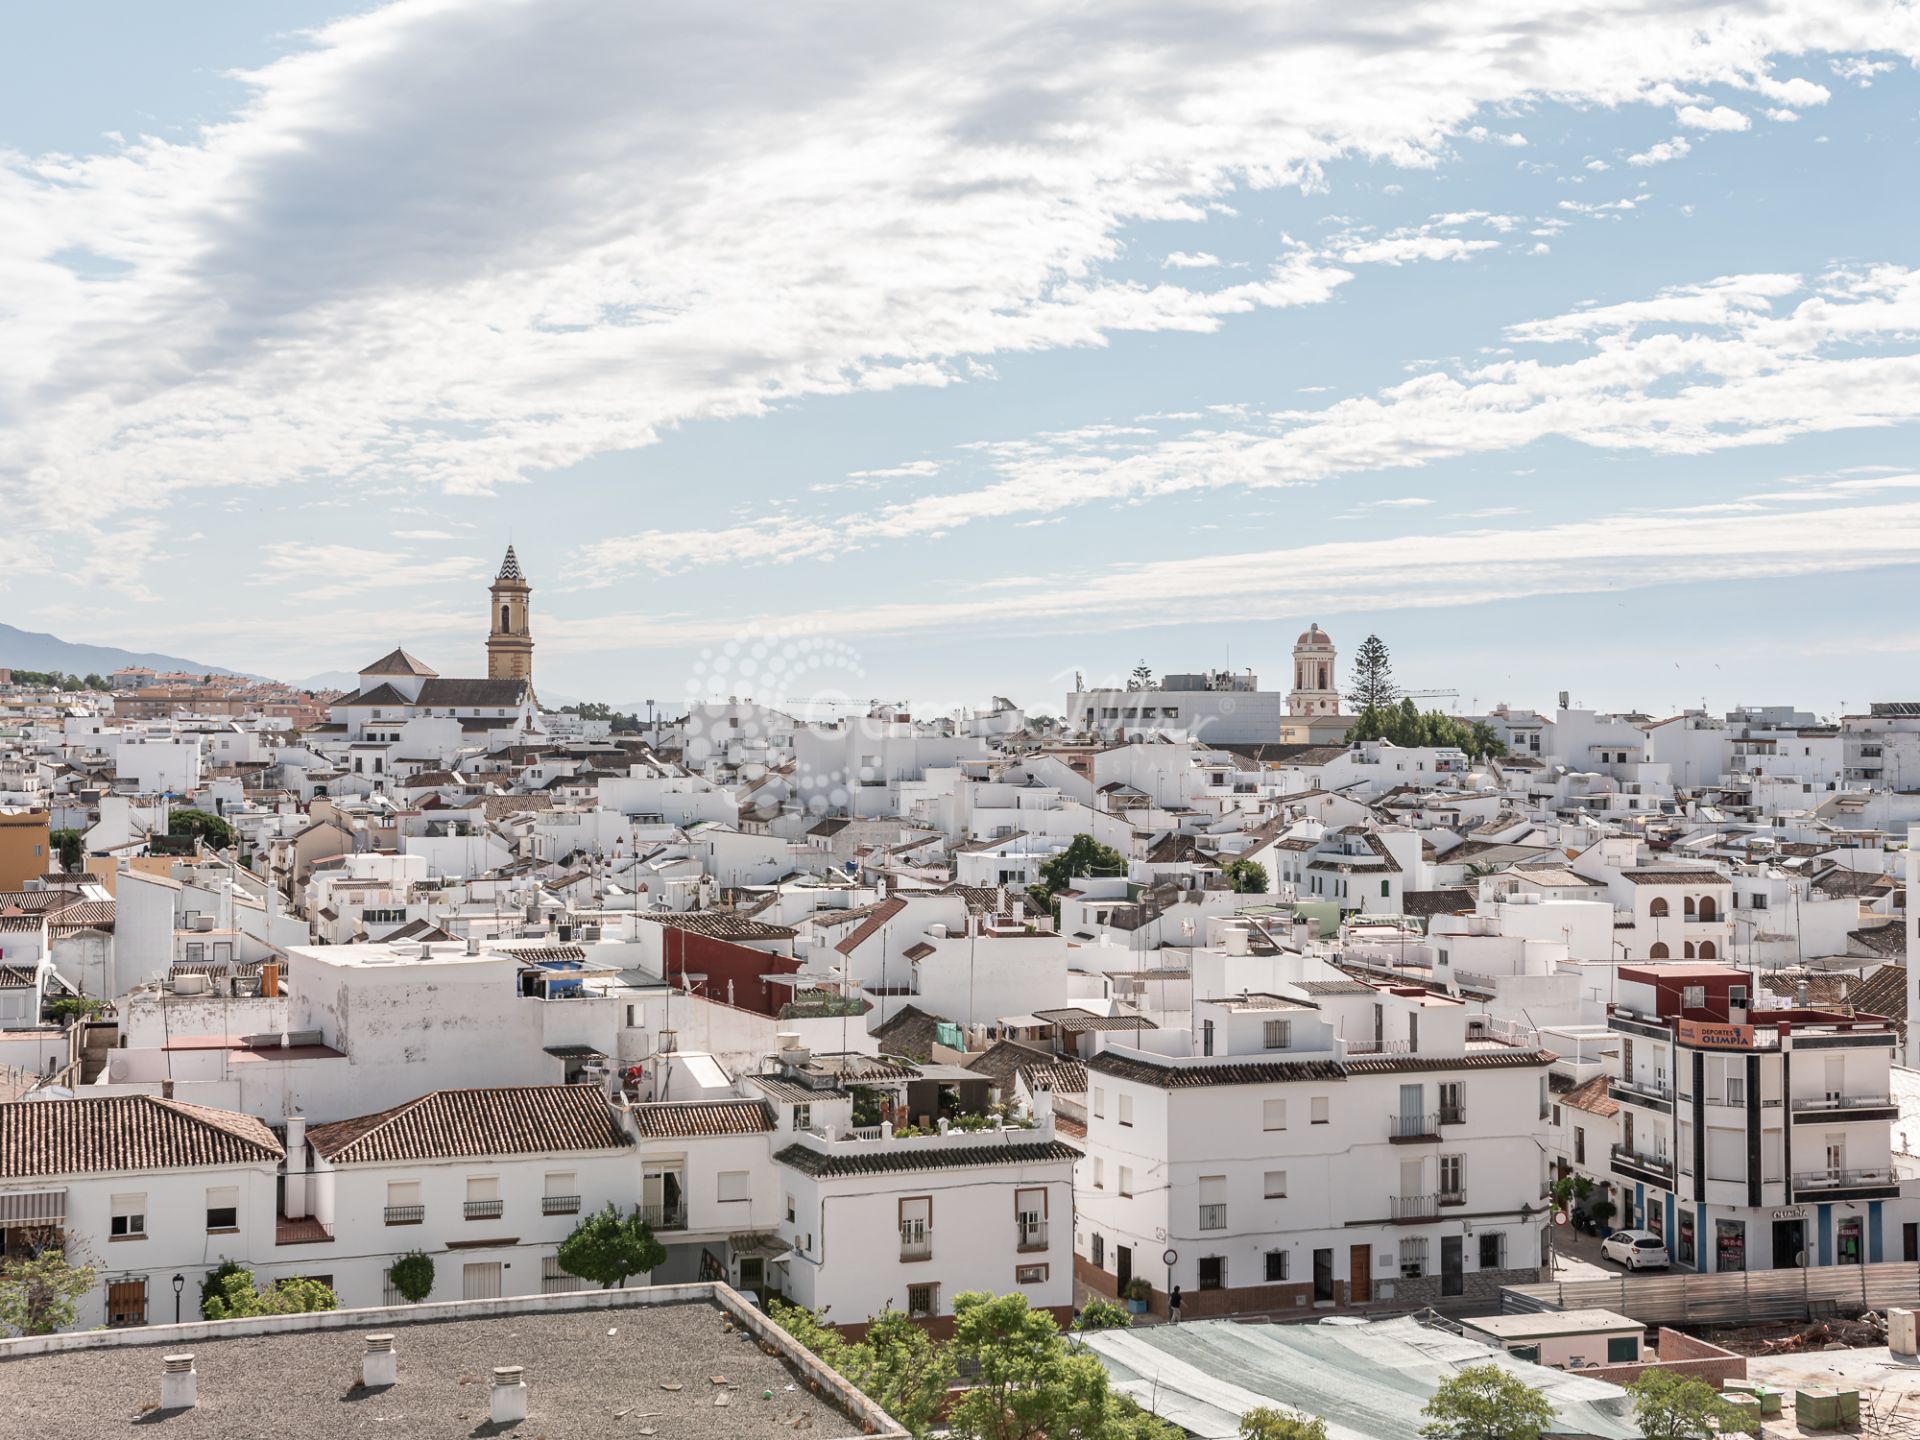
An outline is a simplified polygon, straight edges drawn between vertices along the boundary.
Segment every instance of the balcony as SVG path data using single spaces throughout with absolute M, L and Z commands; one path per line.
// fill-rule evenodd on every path
M 1621 1145 L 1613 1145 L 1610 1151 L 1612 1166 L 1616 1174 L 1628 1179 L 1649 1180 L 1671 1189 L 1674 1170 L 1672 1157 L 1665 1154 L 1647 1155 Z
M 1439 1123 L 1443 1126 L 1465 1124 L 1465 1118 L 1464 1105 L 1456 1104 L 1442 1107 L 1439 1113 Z
M 1899 1177 L 1889 1168 L 1865 1168 L 1860 1169 L 1831 1169 L 1793 1174 L 1793 1187 L 1796 1194 L 1834 1190 L 1845 1190 L 1863 1187 L 1897 1187 Z
M 1842 1112 L 1853 1110 L 1875 1110 L 1894 1109 L 1896 1102 L 1888 1095 L 1829 1094 L 1821 1097 L 1797 1098 L 1791 1100 L 1791 1109 L 1797 1117 L 1802 1114 L 1823 1115 L 1829 1118 L 1869 1118 L 1865 1117 L 1846 1117 Z
M 1610 1081 L 1609 1094 L 1628 1103 L 1636 1103 L 1657 1108 L 1664 1112 L 1670 1109 L 1674 1096 L 1673 1086 L 1663 1076 L 1651 1079 L 1614 1077 Z
M 293 1245 L 332 1242 L 335 1238 L 333 1224 L 320 1222 L 312 1217 L 290 1217 L 281 1215 L 276 1217 L 275 1245 Z
M 542 1202 L 542 1214 L 547 1216 L 577 1214 L 581 1207 L 581 1197 L 577 1195 L 563 1195 L 561 1196 L 544 1196 Z
M 504 1212 L 504 1201 L 496 1200 L 469 1200 L 464 1202 L 463 1209 L 464 1218 L 469 1221 L 501 1218 Z
M 677 1202 L 673 1204 L 648 1204 L 637 1207 L 647 1224 L 655 1231 L 686 1229 L 687 1214 L 684 1202 Z
M 1462 1206 L 1467 1202 L 1464 1189 L 1456 1190 L 1443 1190 L 1436 1196 L 1437 1204 L 1442 1207 L 1455 1206 Z
M 1393 1114 L 1389 1115 L 1388 1138 L 1392 1143 L 1413 1143 L 1435 1141 L 1439 1139 L 1440 1116 L 1437 1111 L 1418 1115 Z
M 1022 1251 L 1035 1251 L 1047 1249 L 1048 1244 L 1048 1235 L 1047 1222 L 1043 1219 L 1030 1219 L 1022 1218 L 1018 1226 L 1018 1249 Z
M 384 1210 L 384 1220 L 386 1225 L 391 1226 L 423 1224 L 424 1218 L 424 1206 L 414 1205 L 412 1206 L 387 1206 Z
M 901 1261 L 920 1261 L 930 1259 L 932 1246 L 930 1227 L 918 1224 L 901 1225 L 900 1234 L 901 1239 L 900 1256 Z
M 1438 1212 L 1438 1196 L 1433 1194 L 1406 1196 L 1390 1196 L 1390 1218 L 1393 1223 L 1416 1223 L 1436 1219 Z
M 1227 1205 L 1223 1204 L 1203 1204 L 1198 1207 L 1198 1228 L 1202 1231 L 1218 1231 L 1227 1229 Z

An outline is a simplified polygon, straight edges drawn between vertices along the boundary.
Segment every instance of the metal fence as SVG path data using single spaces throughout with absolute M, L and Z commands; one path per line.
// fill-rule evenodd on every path
M 1849 1311 L 1920 1305 L 1920 1264 L 1903 1262 L 1744 1272 L 1621 1276 L 1615 1279 L 1518 1285 L 1502 1288 L 1502 1311 L 1509 1314 L 1596 1308 L 1610 1309 L 1647 1324 L 1739 1323 L 1749 1321 L 1798 1321 L 1810 1318 L 1812 1304 L 1822 1304 Z

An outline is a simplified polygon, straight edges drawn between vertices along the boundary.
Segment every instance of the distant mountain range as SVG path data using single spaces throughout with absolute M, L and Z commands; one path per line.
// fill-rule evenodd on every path
M 246 673 L 162 653 L 136 652 L 117 647 L 73 643 L 47 633 L 26 631 L 0 623 L 0 667 L 81 675 L 92 673 L 104 676 L 115 670 L 139 665 L 157 670 L 228 676 Z M 266 677 L 246 676 L 255 680 Z

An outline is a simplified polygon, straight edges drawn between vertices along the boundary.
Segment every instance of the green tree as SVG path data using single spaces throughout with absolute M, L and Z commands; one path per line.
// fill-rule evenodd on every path
M 1241 1415 L 1240 1440 L 1327 1440 L 1327 1427 L 1321 1418 L 1270 1407 L 1257 1407 Z
M 110 688 L 105 678 L 96 673 L 88 673 L 82 680 L 86 689 L 99 691 L 106 690 Z
M 1242 858 L 1230 861 L 1223 868 L 1223 873 L 1230 883 L 1235 893 L 1248 894 L 1267 894 L 1269 880 L 1268 873 L 1265 868 L 1257 862 Z
M 948 1353 L 933 1341 L 925 1329 L 890 1307 L 876 1316 L 859 1342 L 850 1342 L 812 1311 L 774 1299 L 769 1312 L 771 1319 L 848 1381 L 870 1396 L 916 1437 L 924 1437 L 938 1419 L 956 1372 Z
M 1081 875 L 1125 876 L 1127 868 L 1126 860 L 1119 852 L 1098 842 L 1090 834 L 1080 833 L 1075 836 L 1066 849 L 1043 864 L 1040 869 L 1041 881 L 1027 889 L 1028 899 L 1038 909 L 1051 909 L 1054 895 L 1071 887 L 1075 877 Z
M 604 1209 L 582 1219 L 560 1246 L 556 1255 L 561 1267 L 570 1274 L 596 1282 L 600 1288 L 621 1288 L 630 1275 L 648 1273 L 664 1262 L 667 1254 L 638 1208 L 623 1218 L 610 1201 Z
M 389 1269 L 389 1279 L 394 1289 L 409 1303 L 421 1303 L 431 1294 L 435 1277 L 434 1261 L 423 1252 L 416 1250 L 397 1258 Z
M 1754 1418 L 1723 1399 L 1708 1384 L 1655 1367 L 1647 1370 L 1626 1389 L 1631 1397 L 1635 1421 L 1646 1440 L 1706 1440 L 1718 1432 L 1749 1430 Z
M 1127 688 L 1133 691 L 1152 689 L 1154 685 L 1154 673 L 1143 658 L 1133 670 L 1129 677 Z
M 1506 743 L 1499 739 L 1493 728 L 1484 721 L 1474 721 L 1469 728 L 1470 743 L 1464 747 L 1473 758 L 1477 759 L 1505 757 L 1508 750 Z
M 237 840 L 237 833 L 232 825 L 222 817 L 194 808 L 183 808 L 172 811 L 169 821 L 169 834 L 196 836 L 214 848 L 230 848 Z
M 97 1273 L 91 1265 L 72 1263 L 62 1246 L 50 1245 L 32 1254 L 18 1254 L 0 1261 L 0 1333 L 21 1336 L 50 1334 L 75 1324 L 78 1300 L 94 1288 Z
M 1088 1301 L 1075 1318 L 1072 1329 L 1083 1332 L 1132 1327 L 1133 1315 L 1123 1306 L 1096 1296 Z
M 63 870 L 73 872 L 83 868 L 85 859 L 83 832 L 73 828 L 61 828 L 50 831 L 49 842 L 58 856 Z
M 256 1289 L 251 1271 L 227 1261 L 216 1274 L 222 1274 L 210 1295 L 203 1294 L 202 1312 L 205 1319 L 213 1320 L 327 1311 L 339 1308 L 338 1296 L 330 1287 L 318 1281 L 300 1277 L 283 1279 L 263 1289 Z
M 1554 1419 L 1554 1412 L 1541 1393 L 1495 1363 L 1467 1366 L 1442 1383 L 1420 1413 L 1427 1418 L 1419 1433 L 1428 1440 L 1537 1440 Z
M 976 1440 L 1175 1440 L 1180 1431 L 1146 1414 L 1128 1398 L 1113 1393 L 1105 1366 L 1091 1353 L 1070 1349 L 1050 1313 L 1032 1309 L 1023 1295 L 994 1296 L 970 1291 L 955 1298 L 952 1351 L 960 1366 L 977 1375 L 974 1385 L 953 1405 L 948 1418 L 952 1434 Z
M 63 1024 L 72 1019 L 89 1019 L 98 1014 L 105 1008 L 106 1001 L 91 997 L 60 995 L 47 1000 L 42 1009 L 47 1019 Z
M 1363 712 L 1369 708 L 1384 712 L 1395 704 L 1395 695 L 1388 649 L 1376 634 L 1369 634 L 1355 653 L 1353 676 L 1347 699 L 1357 712 Z

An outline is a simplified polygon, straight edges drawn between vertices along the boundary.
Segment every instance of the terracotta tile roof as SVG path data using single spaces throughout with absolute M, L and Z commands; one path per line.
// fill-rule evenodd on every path
M 848 1098 L 848 1092 L 835 1088 L 814 1088 L 779 1076 L 762 1074 L 746 1077 L 773 1099 L 784 1103 L 807 1104 Z
M 1878 897 L 1888 893 L 1894 888 L 1894 881 L 1887 875 L 1854 871 L 1835 865 L 1822 872 L 1813 883 L 1830 897 L 1855 896 Z
M 0 989 L 22 989 L 31 988 L 37 983 L 39 971 L 36 967 L 20 965 L 0 964 Z
M 83 901 L 60 909 L 49 917 L 49 930 L 62 931 L 80 928 L 113 929 L 116 918 L 116 903 L 113 899 Z
M 926 1061 L 930 1059 L 937 1024 L 949 1023 L 946 1019 L 907 1003 L 888 1018 L 885 1023 L 874 1028 L 871 1032 L 884 1053 L 904 1056 L 915 1060 Z
M 1906 954 L 1906 926 L 1898 920 L 1893 923 L 1849 932 L 1849 940 L 1863 949 L 1866 953 L 1888 959 L 1904 958 Z
M 1725 885 L 1731 883 L 1730 878 L 1717 870 L 1682 867 L 1644 867 L 1622 871 L 1623 877 L 1635 885 Z
M 336 1164 L 504 1155 L 619 1148 L 633 1144 L 599 1087 L 558 1085 L 438 1090 L 388 1110 L 310 1128 L 307 1135 L 317 1152 Z
M 636 1105 L 632 1112 L 641 1135 L 648 1138 L 681 1138 L 768 1133 L 775 1128 L 773 1116 L 765 1101 L 739 1099 L 680 1102 L 659 1102 Z
M 1049 1050 L 1017 1041 L 1001 1039 L 984 1051 L 969 1057 L 965 1062 L 965 1067 L 992 1081 L 997 1088 L 1007 1088 L 1016 1074 L 1030 1067 L 1049 1063 L 1057 1057 Z
M 958 1146 L 933 1143 L 879 1153 L 862 1154 L 853 1144 L 835 1148 L 849 1153 L 825 1153 L 804 1145 L 792 1145 L 776 1153 L 774 1159 L 812 1176 L 825 1177 L 1068 1161 L 1080 1158 L 1078 1149 L 1059 1140 Z M 1022 1132 L 1008 1131 L 1009 1137 Z
M 1877 968 L 1852 990 L 1849 1000 L 1855 1011 L 1883 1016 L 1893 1022 L 1904 1035 L 1907 1018 L 1906 970 L 1904 964 L 1887 964 Z
M 1614 1116 L 1621 1108 L 1620 1103 L 1610 1097 L 1610 1077 L 1603 1074 L 1573 1088 L 1558 1097 L 1559 1104 L 1604 1118 Z
M 1086 1067 L 1078 1061 L 1057 1060 L 1052 1062 L 1025 1067 L 1021 1072 L 1030 1089 L 1056 1091 L 1072 1094 L 1085 1093 L 1088 1087 Z
M 29 1101 L 0 1104 L 0 1179 L 69 1174 L 277 1162 L 285 1152 L 268 1127 L 255 1117 L 147 1095 L 53 1101 Z
M 906 908 L 906 900 L 896 897 L 891 897 L 871 907 L 871 912 L 845 937 L 834 947 L 841 955 L 850 955 Z
M 1450 887 L 1434 890 L 1415 890 L 1402 892 L 1402 910 L 1406 915 L 1427 918 L 1438 915 L 1468 913 L 1474 911 L 1477 897 L 1472 889 L 1464 887 Z
M 1068 1034 L 1077 1034 L 1087 1031 L 1131 1031 L 1160 1028 L 1142 1014 L 1101 1015 L 1075 1006 L 1031 1012 L 1036 1018 L 1058 1027 Z
M 744 940 L 792 939 L 797 933 L 792 927 L 774 924 L 733 912 L 723 911 L 693 911 L 689 912 L 639 912 L 638 919 L 716 939 Z

